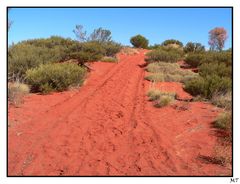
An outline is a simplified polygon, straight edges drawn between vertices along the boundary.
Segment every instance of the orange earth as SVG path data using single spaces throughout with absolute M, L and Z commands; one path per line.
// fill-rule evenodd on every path
M 139 176 L 143 175 L 166 176 L 191 176 L 221 175 L 230 176 L 232 172 L 231 167 L 205 162 L 199 158 L 203 156 L 210 157 L 214 152 L 214 147 L 217 143 L 216 130 L 212 127 L 212 123 L 221 110 L 208 103 L 200 102 L 190 102 L 191 96 L 184 91 L 181 83 L 167 82 L 159 83 L 154 86 L 164 91 L 175 91 L 179 99 L 172 105 L 161 108 L 155 108 L 145 95 L 152 84 L 144 79 L 145 74 L 144 67 L 144 55 L 146 51 L 142 50 L 139 54 L 130 56 L 119 54 L 120 63 L 109 63 L 95 62 L 90 66 L 94 69 L 89 75 L 83 86 L 77 89 L 60 93 L 54 93 L 47 95 L 32 94 L 25 97 L 24 102 L 19 108 L 9 105 L 8 114 L 8 175 L 48 175 L 52 176 L 65 175 L 75 176 L 100 175 L 109 176 L 124 175 Z

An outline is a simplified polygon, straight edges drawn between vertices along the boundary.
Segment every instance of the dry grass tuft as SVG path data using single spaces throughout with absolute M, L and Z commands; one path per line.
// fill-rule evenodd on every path
M 135 55 L 139 53 L 138 49 L 129 47 L 123 47 L 120 52 L 122 54 L 131 55 Z
M 20 105 L 23 101 L 23 97 L 27 94 L 28 94 L 30 90 L 28 86 L 28 85 L 18 82 L 13 82 L 15 83 L 8 83 L 8 98 L 9 102 L 16 106 Z
M 154 106 L 157 107 L 161 107 L 166 106 L 173 102 L 174 102 L 174 101 L 176 97 L 176 93 L 170 92 L 163 92 L 157 89 L 150 89 L 147 94 L 147 97 L 148 95 L 150 101 L 154 101 Z

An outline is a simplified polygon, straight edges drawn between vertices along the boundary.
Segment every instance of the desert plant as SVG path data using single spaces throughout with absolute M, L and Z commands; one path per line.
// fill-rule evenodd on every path
M 197 43 L 189 42 L 185 45 L 184 50 L 184 52 L 187 53 L 193 53 L 204 52 L 205 51 L 205 47 L 200 43 Z
M 115 57 L 108 57 L 106 56 L 102 58 L 101 61 L 106 62 L 116 62 L 119 60 Z
M 148 41 L 144 36 L 140 35 L 136 35 L 136 36 L 131 37 L 130 41 L 133 46 L 137 48 L 147 48 L 148 46 Z
M 231 112 L 224 112 L 220 114 L 219 114 L 214 124 L 216 128 L 218 128 L 226 130 L 231 130 L 232 126 L 232 116 Z
M 110 42 L 106 42 L 101 44 L 102 48 L 103 46 L 104 52 L 104 56 L 112 57 L 116 56 L 117 53 L 119 53 L 122 47 L 120 44 L 112 41 Z
M 233 109 L 232 108 L 232 94 L 230 91 L 226 93 L 216 93 L 212 95 L 211 102 L 215 105 L 219 107 L 224 108 L 227 110 Z
M 192 67 L 198 67 L 201 63 L 203 59 L 204 55 L 203 53 L 190 53 L 190 55 L 189 53 L 185 59 L 185 62 L 191 66 Z
M 202 77 L 198 77 L 188 81 L 186 81 L 184 89 L 191 94 L 195 96 L 200 95 L 208 99 L 211 99 L 214 93 L 222 93 L 224 94 L 228 92 L 232 89 L 232 82 L 230 78 L 224 77 L 220 77 L 216 75 L 212 75 L 210 76 Z
M 199 68 L 199 74 L 204 77 L 204 76 L 211 75 L 216 75 L 222 77 L 232 77 L 232 67 L 230 66 L 228 66 L 224 63 L 215 63 L 211 62 L 213 63 L 203 63 Z
M 168 95 L 164 95 L 160 97 L 161 98 L 157 100 L 154 104 L 154 106 L 159 108 L 162 107 L 166 106 L 173 102 L 174 100 L 175 99 Z
M 120 51 L 121 54 L 130 55 L 135 55 L 139 53 L 138 49 L 129 47 L 122 47 L 122 49 Z
M 62 91 L 67 89 L 68 87 L 73 86 L 81 85 L 83 82 L 85 74 L 85 69 L 76 65 L 77 64 L 67 63 L 64 63 L 60 64 L 49 64 L 41 65 L 37 68 L 33 69 L 29 69 L 26 73 L 26 78 L 29 85 L 31 85 L 31 90 L 34 92 L 38 92 L 47 93 L 53 91 Z
M 162 107 L 167 105 L 171 103 L 175 100 L 176 96 L 176 93 L 170 92 L 164 92 L 157 89 L 150 89 L 147 94 L 147 97 L 148 95 L 150 101 L 154 101 L 154 106 L 157 107 Z
M 169 40 L 165 40 L 162 44 L 164 46 L 169 46 L 170 45 L 174 47 L 183 47 L 182 41 L 181 43 L 179 40 L 171 39 L 167 39 Z
M 155 62 L 168 62 L 173 63 L 178 61 L 181 57 L 178 53 L 174 52 L 169 52 L 162 49 L 158 49 L 151 51 L 146 54 L 147 58 L 145 59 L 148 63 Z
M 155 74 L 150 74 L 146 76 L 145 77 L 146 80 L 153 82 L 163 82 L 164 80 L 164 74 L 160 73 L 153 73 Z
M 29 89 L 28 85 L 18 82 L 13 82 L 15 83 L 8 83 L 8 98 L 9 102 L 17 106 L 21 104 L 23 101 L 23 97 L 27 94 L 29 93 Z
M 147 67 L 146 69 L 147 71 L 152 73 L 144 78 L 150 81 L 161 82 L 161 81 L 172 82 L 183 82 L 189 79 L 192 79 L 199 76 L 199 75 L 189 70 L 185 70 L 181 69 L 179 65 L 175 63 L 168 63 L 160 62 L 156 63 L 150 63 Z

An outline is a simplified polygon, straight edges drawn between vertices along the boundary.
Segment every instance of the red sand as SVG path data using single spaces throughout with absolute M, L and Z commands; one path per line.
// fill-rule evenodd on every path
M 212 156 L 217 140 L 216 133 L 211 124 L 220 110 L 207 103 L 178 101 L 173 105 L 161 108 L 156 108 L 147 100 L 146 92 L 149 88 L 149 82 L 144 79 L 144 50 L 137 55 L 131 56 L 120 55 L 120 60 L 119 64 L 105 63 L 95 63 L 91 66 L 94 68 L 84 86 L 77 90 L 47 95 L 29 95 L 19 109 L 9 106 L 8 151 L 8 175 L 15 175 L 133 175 L 156 175 L 160 176 L 169 175 L 231 175 L 231 168 L 213 164 L 205 163 L 198 158 L 199 155 Z M 183 91 L 180 83 L 162 83 L 158 85 L 167 90 L 174 90 L 181 96 L 190 96 Z

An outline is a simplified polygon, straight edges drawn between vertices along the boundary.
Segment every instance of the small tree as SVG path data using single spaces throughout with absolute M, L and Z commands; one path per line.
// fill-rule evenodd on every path
M 86 33 L 86 31 L 83 31 L 83 26 L 81 25 L 76 25 L 75 29 L 73 31 L 77 38 L 80 42 L 83 42 L 87 40 Z
M 195 52 L 201 52 L 205 51 L 205 47 L 199 43 L 188 42 L 184 48 L 184 52 L 186 53 Z
M 100 28 L 94 30 L 92 34 L 91 34 L 89 38 L 91 42 L 92 41 L 97 41 L 101 43 L 108 42 L 110 42 L 112 37 L 111 36 L 111 31 L 106 29 L 104 29 L 100 27 Z
M 222 27 L 217 27 L 209 31 L 209 42 L 208 42 L 210 46 L 210 50 L 215 50 L 222 51 L 222 50 L 224 47 L 225 42 L 227 38 L 227 31 Z
M 130 41 L 133 46 L 137 48 L 147 48 L 148 46 L 148 42 L 149 44 L 148 40 L 143 36 L 141 35 L 137 35 L 133 37 L 131 37 Z

